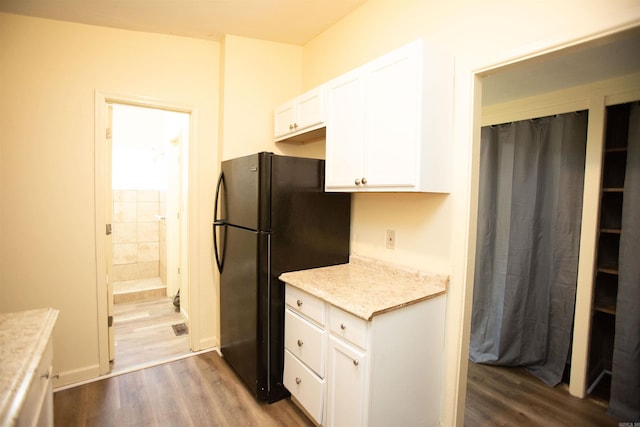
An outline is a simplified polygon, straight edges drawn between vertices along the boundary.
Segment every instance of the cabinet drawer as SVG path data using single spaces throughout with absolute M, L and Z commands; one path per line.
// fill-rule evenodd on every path
M 367 330 L 368 322 L 331 305 L 329 317 L 330 331 L 336 335 L 364 349 L 367 349 Z
M 289 351 L 285 349 L 284 366 L 284 376 L 283 381 L 285 386 L 304 408 L 307 412 L 318 424 L 322 424 L 323 420 L 324 404 L 324 380 L 320 379 Z
M 321 325 L 325 325 L 326 320 L 325 317 L 325 309 L 324 302 L 320 299 L 309 294 L 299 289 L 289 285 L 286 285 L 286 304 L 290 306 L 293 310 L 306 316 L 315 321 Z
M 321 377 L 325 377 L 325 356 L 326 342 L 324 330 L 318 327 L 294 313 L 291 309 L 287 309 L 285 313 L 285 347 L 293 354 Z

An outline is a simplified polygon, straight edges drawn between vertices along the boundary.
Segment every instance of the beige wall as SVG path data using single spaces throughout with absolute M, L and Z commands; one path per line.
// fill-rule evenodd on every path
M 197 182 L 192 182 L 190 200 L 204 201 L 192 205 L 190 230 L 193 264 L 191 271 L 192 287 L 202 287 L 199 297 L 201 305 L 211 307 L 214 303 L 210 242 L 212 201 L 215 173 L 217 139 L 218 75 L 219 43 L 82 25 L 4 14 L 0 14 L 0 114 L 3 134 L 0 145 L 0 313 L 50 306 L 61 310 L 54 335 L 55 356 L 54 369 L 61 374 L 60 384 L 96 376 L 98 368 L 97 264 L 105 260 L 96 259 L 96 238 L 94 188 L 94 123 L 96 90 L 127 95 L 141 96 L 197 107 L 198 120 L 196 156 L 190 165 L 200 171 Z M 209 311 L 201 326 L 202 336 L 215 336 L 213 314 Z
M 430 194 L 397 195 L 379 194 L 358 194 L 353 198 L 352 252 L 450 275 L 451 279 L 448 297 L 445 354 L 445 380 L 442 425 L 461 423 L 463 407 L 457 403 L 465 391 L 466 363 L 460 363 L 467 353 L 469 303 L 472 282 L 466 278 L 472 273 L 475 227 L 473 209 L 476 157 L 471 156 L 479 138 L 479 103 L 474 110 L 474 101 L 479 101 L 480 91 L 474 86 L 473 71 L 478 71 L 567 45 L 577 40 L 584 40 L 640 20 L 640 6 L 637 1 L 610 2 L 606 0 L 518 2 L 504 0 L 441 2 L 422 0 L 406 0 L 399 2 L 384 0 L 369 0 L 366 4 L 304 46 L 303 91 L 341 74 L 415 38 L 422 37 L 446 48 L 456 55 L 456 80 L 454 134 L 451 148 L 454 153 L 454 189 L 449 196 Z M 396 248 L 393 252 L 384 248 L 385 228 L 394 228 L 396 232 Z
M 280 154 L 297 155 L 308 157 L 324 157 L 324 149 L 317 144 L 305 147 L 298 145 L 273 143 L 273 112 L 275 107 L 301 93 L 302 63 L 302 47 L 298 46 L 228 35 L 223 40 L 223 54 L 221 59 L 223 80 L 221 92 L 222 96 L 221 159 L 228 159 L 263 151 L 268 151 Z

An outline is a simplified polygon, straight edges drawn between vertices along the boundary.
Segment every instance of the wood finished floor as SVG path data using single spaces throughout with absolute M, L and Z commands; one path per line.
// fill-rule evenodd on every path
M 619 426 L 618 421 L 606 415 L 607 406 L 606 402 L 592 398 L 579 399 L 570 395 L 566 383 L 552 388 L 546 385 L 523 368 L 507 368 L 483 365 L 469 362 L 465 416 L 464 425 L 468 427 L 485 426 L 565 426 L 594 427 Z
M 184 322 L 183 316 L 175 310 L 171 297 L 161 297 L 149 300 L 134 302 L 122 303 L 114 305 L 115 358 L 111 365 L 111 372 L 116 373 L 130 370 L 134 368 L 161 361 L 170 360 L 180 356 L 190 354 L 188 339 L 188 334 L 176 336 L 172 326 Z
M 96 426 L 100 427 L 157 426 L 197 426 L 300 426 L 309 427 L 313 425 L 305 415 L 287 398 L 270 405 L 257 402 L 232 371 L 216 352 L 212 351 L 172 362 L 59 391 L 54 394 L 54 420 L 56 426 Z

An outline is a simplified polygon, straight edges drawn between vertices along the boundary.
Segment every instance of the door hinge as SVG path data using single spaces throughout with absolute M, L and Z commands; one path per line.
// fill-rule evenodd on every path
M 108 317 L 108 327 L 112 327 L 113 325 L 113 316 L 111 315 L 109 316 Z
M 112 234 L 112 224 L 106 224 L 106 234 L 107 236 Z
M 112 129 L 110 128 L 106 128 L 106 134 L 105 132 L 106 139 L 111 139 L 112 137 Z

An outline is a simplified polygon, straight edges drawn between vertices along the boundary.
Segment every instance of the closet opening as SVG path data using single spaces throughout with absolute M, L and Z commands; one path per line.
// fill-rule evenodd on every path
M 584 110 L 588 116 L 585 141 L 586 149 L 582 166 L 584 173 L 577 254 L 578 262 L 575 271 L 573 299 L 575 310 L 568 304 L 557 305 L 555 312 L 569 312 L 571 323 L 567 339 L 570 347 L 556 370 L 554 381 L 559 385 L 550 387 L 521 367 L 532 361 L 515 361 L 515 367 L 497 367 L 490 364 L 469 362 L 465 417 L 467 425 L 518 420 L 545 424 L 558 422 L 567 418 L 567 411 L 571 411 L 571 420 L 586 425 L 617 425 L 619 421 L 634 419 L 612 413 L 608 399 L 588 390 L 592 380 L 591 351 L 609 354 L 613 344 L 604 340 L 602 345 L 594 344 L 594 334 L 604 335 L 596 320 L 610 310 L 611 292 L 599 289 L 596 283 L 611 284 L 612 280 L 604 270 L 596 279 L 596 261 L 600 252 L 603 260 L 614 255 L 612 251 L 600 249 L 596 244 L 600 241 L 608 248 L 617 247 L 609 236 L 600 239 L 600 204 L 615 197 L 601 190 L 601 180 L 620 179 L 609 175 L 602 165 L 607 155 L 619 166 L 622 162 L 619 154 L 605 154 L 605 131 L 608 120 L 606 107 L 640 99 L 640 58 L 632 54 L 640 44 L 640 29 L 636 28 L 610 36 L 505 67 L 482 77 L 482 106 L 481 123 L 482 128 L 520 121 L 530 121 Z M 472 328 L 470 348 L 491 346 L 503 339 L 500 335 L 490 335 L 488 325 L 512 310 L 498 302 L 478 306 L 479 311 L 493 311 L 494 317 Z M 479 280 L 487 270 L 496 266 L 501 260 L 483 263 L 476 249 L 472 326 L 478 311 L 476 307 Z M 521 304 L 532 296 L 513 291 L 507 295 L 526 312 L 539 303 L 540 299 Z M 516 334 L 516 347 L 523 348 L 540 338 L 535 329 Z M 504 205 L 504 191 L 499 191 L 490 201 L 497 211 Z M 481 245 L 481 221 L 488 221 L 479 206 L 477 248 Z M 537 160 L 530 158 L 516 165 L 523 167 Z M 480 156 L 480 187 L 483 181 L 482 160 Z M 602 300 L 602 310 L 597 309 L 593 302 Z M 493 250 L 497 248 L 494 240 L 486 245 Z M 614 200 L 607 202 L 617 206 L 621 202 Z M 556 351 L 558 346 L 550 345 L 550 352 Z M 537 274 L 535 268 L 526 274 Z M 547 324 L 548 318 L 538 320 Z M 535 205 L 532 211 L 541 212 Z M 520 180 L 526 182 L 530 174 Z

